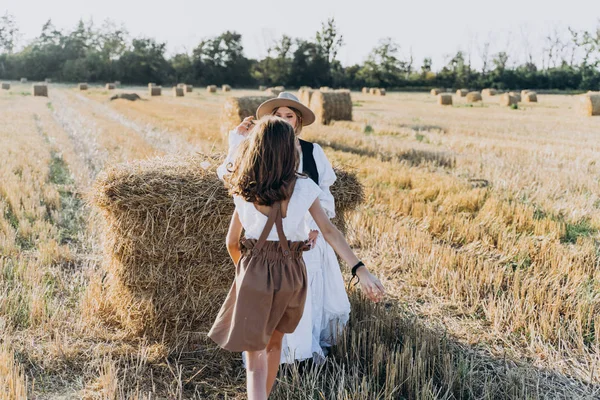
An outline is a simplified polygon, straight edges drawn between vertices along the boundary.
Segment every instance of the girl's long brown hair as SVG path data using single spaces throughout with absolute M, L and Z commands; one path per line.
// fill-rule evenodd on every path
M 243 141 L 239 148 L 235 162 L 229 169 L 231 173 L 226 180 L 230 187 L 230 194 L 239 195 L 247 201 L 260 205 L 270 206 L 276 202 L 288 199 L 291 195 L 291 191 L 296 178 L 299 159 L 295 143 L 295 137 L 294 128 L 286 121 L 278 117 L 266 116 L 258 122 L 247 140 Z

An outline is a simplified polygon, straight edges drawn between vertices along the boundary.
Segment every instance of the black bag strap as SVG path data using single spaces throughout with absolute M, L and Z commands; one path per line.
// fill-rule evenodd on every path
M 319 175 L 316 163 L 313 152 L 314 144 L 305 140 L 299 139 L 300 144 L 302 152 L 303 168 L 302 172 L 306 174 L 319 186 Z

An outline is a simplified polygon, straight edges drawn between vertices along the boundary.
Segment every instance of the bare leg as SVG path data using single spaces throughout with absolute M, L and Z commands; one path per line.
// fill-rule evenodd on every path
M 247 386 L 248 400 L 266 400 L 268 395 L 266 389 L 267 385 L 268 367 L 266 350 L 261 350 L 259 351 L 247 351 L 246 354 Z
M 271 337 L 266 349 L 267 354 L 268 366 L 268 373 L 267 377 L 266 386 L 267 395 L 270 395 L 271 392 L 278 373 L 280 362 L 282 346 L 282 341 L 284 334 L 276 330 Z

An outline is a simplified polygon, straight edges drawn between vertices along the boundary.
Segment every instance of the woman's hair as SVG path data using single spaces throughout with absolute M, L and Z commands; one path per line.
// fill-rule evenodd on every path
M 296 114 L 297 120 L 296 127 L 294 127 L 295 133 L 298 137 L 302 131 L 302 116 L 301 112 L 297 109 L 293 107 L 287 107 L 291 110 Z M 271 115 L 275 116 L 280 107 L 276 107 L 271 113 Z
M 255 125 L 247 140 L 243 141 L 238 150 L 236 160 L 229 169 L 231 173 L 226 179 L 232 195 L 238 195 L 247 201 L 260 205 L 270 206 L 276 202 L 288 199 L 291 195 L 296 177 L 299 160 L 294 129 L 288 122 L 279 117 L 265 116 Z

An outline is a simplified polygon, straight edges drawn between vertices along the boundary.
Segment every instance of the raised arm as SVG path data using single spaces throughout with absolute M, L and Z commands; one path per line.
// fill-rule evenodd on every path
M 228 174 L 227 166 L 235 160 L 237 150 L 240 144 L 247 138 L 248 134 L 254 123 L 252 120 L 254 118 L 251 116 L 246 118 L 234 129 L 229 132 L 228 143 L 228 153 L 224 161 L 217 169 L 217 174 L 219 179 L 222 180 L 225 175 Z
M 350 266 L 355 266 L 360 261 L 350 247 L 342 234 L 331 222 L 321 206 L 318 197 L 309 209 L 310 213 L 323 235 L 325 240 L 329 243 L 338 255 Z M 377 302 L 384 296 L 385 290 L 380 281 L 373 275 L 370 272 L 366 266 L 362 266 L 357 269 L 356 274 L 358 276 L 361 288 L 372 301 Z

